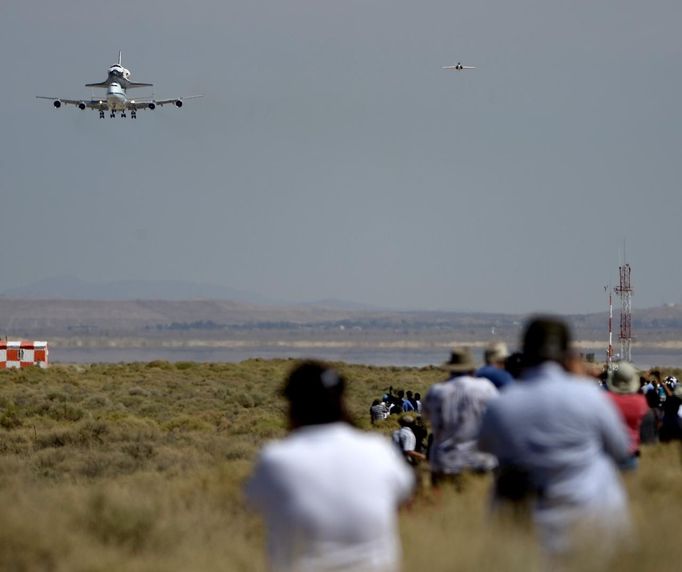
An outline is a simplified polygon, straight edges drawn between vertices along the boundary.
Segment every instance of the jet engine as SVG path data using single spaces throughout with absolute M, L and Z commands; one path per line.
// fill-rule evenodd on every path
M 175 105 L 179 108 L 183 106 L 183 104 L 182 100 L 176 100 Z
M 62 104 L 61 105 L 61 101 L 57 100 L 56 99 L 53 103 L 54 107 L 56 108 L 60 108 Z
M 86 108 L 86 104 L 84 102 L 80 102 L 78 105 L 78 107 L 80 110 L 84 110 Z
M 156 104 L 154 102 L 150 102 L 148 105 L 148 107 L 150 110 L 154 110 L 156 108 Z

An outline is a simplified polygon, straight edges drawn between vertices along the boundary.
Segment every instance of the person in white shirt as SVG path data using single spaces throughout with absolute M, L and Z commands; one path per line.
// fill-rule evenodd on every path
M 424 413 L 431 425 L 433 441 L 429 451 L 432 485 L 437 486 L 446 481 L 453 481 L 458 488 L 461 481 L 458 476 L 465 471 L 479 473 L 483 473 L 494 469 L 498 463 L 493 455 L 479 450 L 476 443 L 481 419 L 489 402 L 498 397 L 498 391 L 489 379 L 473 377 L 476 367 L 471 351 L 465 347 L 456 347 L 452 350 L 450 360 L 441 366 L 449 372 L 451 377 L 446 381 L 433 385 L 426 394 L 423 405 Z
M 269 562 L 271 570 L 287 572 L 348 571 L 394 572 L 400 569 L 400 546 L 397 528 L 397 509 L 410 495 L 414 485 L 414 473 L 389 441 L 380 435 L 361 432 L 351 425 L 343 401 L 345 381 L 336 371 L 319 362 L 303 362 L 290 373 L 283 391 L 289 403 L 290 434 L 280 441 L 267 444 L 263 449 L 245 489 L 247 500 L 263 515 L 266 525 Z
M 398 421 L 400 428 L 394 431 L 392 435 L 393 442 L 404 456 L 407 462 L 412 465 L 416 465 L 423 460 L 425 460 L 425 455 L 417 450 L 417 439 L 413 430 L 416 420 L 414 416 L 410 414 L 403 414 Z

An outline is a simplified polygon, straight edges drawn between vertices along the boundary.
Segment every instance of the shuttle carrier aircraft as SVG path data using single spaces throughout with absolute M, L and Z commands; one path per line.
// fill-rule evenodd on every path
M 154 84 L 130 81 L 130 71 L 122 66 L 122 55 L 119 50 L 118 62 L 112 65 L 108 70 L 107 78 L 104 82 L 84 84 L 89 87 L 106 89 L 106 96 L 99 99 L 69 99 L 41 96 L 36 96 L 40 99 L 52 100 L 55 108 L 59 108 L 63 105 L 72 105 L 82 110 L 88 109 L 99 110 L 99 118 L 104 118 L 106 110 L 111 118 L 116 117 L 116 112 L 120 112 L 120 117 L 126 117 L 126 112 L 130 110 L 130 117 L 135 119 L 138 110 L 152 110 L 165 105 L 174 105 L 179 108 L 183 106 L 183 100 L 203 97 L 199 95 L 167 99 L 141 98 L 135 99 L 129 98 L 127 94 L 128 89 L 143 87 L 150 87 Z

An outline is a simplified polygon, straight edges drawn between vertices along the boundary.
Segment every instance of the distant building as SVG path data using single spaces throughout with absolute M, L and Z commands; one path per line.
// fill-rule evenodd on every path
M 0 369 L 37 366 L 45 369 L 48 365 L 48 345 L 46 341 L 12 341 L 0 340 Z

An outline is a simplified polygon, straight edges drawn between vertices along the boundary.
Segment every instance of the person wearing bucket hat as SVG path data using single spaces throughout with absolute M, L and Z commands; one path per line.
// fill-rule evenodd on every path
M 507 345 L 503 342 L 493 342 L 488 345 L 484 351 L 484 357 L 485 365 L 476 371 L 476 377 L 481 377 L 489 379 L 495 386 L 499 390 L 513 382 L 513 377 L 505 368 L 506 360 L 510 355 Z
M 433 485 L 437 486 L 446 480 L 453 480 L 457 486 L 460 481 L 458 476 L 465 471 L 481 473 L 492 470 L 496 465 L 496 458 L 489 454 L 480 452 L 475 445 L 481 418 L 489 401 L 498 396 L 498 391 L 489 379 L 473 377 L 476 367 L 470 348 L 464 347 L 454 347 L 451 352 L 449 360 L 440 367 L 449 373 L 448 379 L 431 387 L 424 398 L 423 411 L 431 426 L 433 438 L 428 457 Z
M 639 393 L 639 372 L 629 363 L 625 361 L 615 362 L 613 369 L 607 375 L 606 382 L 609 397 L 619 412 L 627 427 L 630 438 L 630 457 L 621 464 L 622 469 L 636 469 L 638 462 L 641 428 L 642 422 L 649 409 L 646 399 L 643 394 Z
M 321 362 L 307 361 L 295 367 L 286 380 L 283 393 L 288 402 L 288 414 L 291 430 L 288 436 L 263 447 L 245 490 L 247 501 L 262 514 L 266 526 L 270 569 L 276 571 L 309 570 L 358 570 L 382 572 L 396 572 L 400 567 L 400 543 L 397 526 L 397 508 L 410 495 L 415 481 L 414 472 L 386 437 L 357 430 L 349 422 L 344 403 L 345 380 L 338 372 Z

